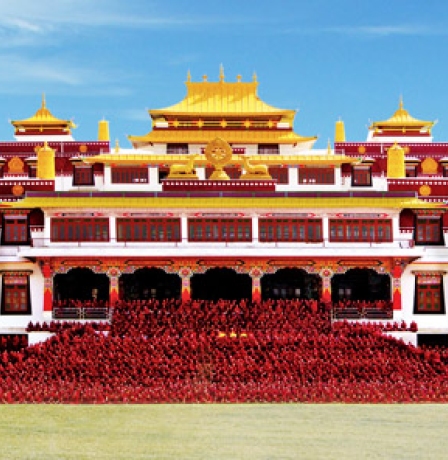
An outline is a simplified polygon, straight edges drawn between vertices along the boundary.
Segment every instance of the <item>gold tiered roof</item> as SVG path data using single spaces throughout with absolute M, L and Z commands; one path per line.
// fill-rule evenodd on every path
M 21 132 L 29 130 L 37 130 L 41 131 L 48 130 L 62 130 L 65 134 L 70 133 L 70 129 L 77 127 L 71 120 L 64 120 L 54 117 L 46 106 L 45 96 L 43 94 L 42 100 L 42 104 L 41 106 L 32 117 L 21 120 L 14 120 L 10 122 L 16 129 L 16 130 Z
M 306 142 L 311 145 L 317 140 L 315 136 L 303 137 L 293 132 L 293 123 L 296 111 L 276 108 L 262 101 L 257 94 L 258 83 L 255 74 L 252 82 L 242 82 L 239 75 L 236 82 L 225 82 L 223 70 L 221 66 L 219 82 L 209 82 L 205 75 L 202 82 L 192 82 L 189 74 L 186 82 L 187 94 L 185 98 L 178 103 L 168 107 L 148 111 L 153 121 L 153 130 L 144 136 L 129 136 L 129 140 L 133 143 L 134 147 L 141 147 L 153 143 L 207 143 L 217 137 L 224 137 L 228 143 L 256 144 L 290 144 Z
M 370 130 L 395 131 L 399 130 L 414 131 L 427 131 L 429 134 L 432 128 L 436 122 L 430 121 L 426 121 L 417 119 L 411 116 L 407 110 L 404 107 L 402 98 L 400 98 L 398 110 L 388 119 L 383 121 L 373 122 L 369 128 Z

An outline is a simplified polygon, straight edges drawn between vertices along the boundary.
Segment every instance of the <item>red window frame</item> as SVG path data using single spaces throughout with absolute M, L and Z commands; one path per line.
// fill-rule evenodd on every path
M 84 165 L 82 166 L 74 166 L 73 175 L 73 186 L 88 185 L 94 185 L 94 174 L 92 165 Z
M 28 177 L 31 178 L 36 178 L 37 176 L 37 165 L 33 164 L 34 165 L 28 165 Z
M 416 276 L 415 303 L 414 313 L 419 314 L 445 314 L 443 285 L 443 277 L 440 275 L 436 275 L 432 276 Z
M 271 175 L 272 179 L 277 181 L 278 184 L 288 184 L 289 182 L 289 168 L 287 167 L 278 166 L 276 167 L 270 167 L 269 170 L 269 174 Z
M 145 183 L 149 183 L 149 178 L 148 167 L 144 166 L 138 166 L 126 167 L 120 166 L 122 167 L 112 167 L 111 174 L 111 182 L 114 184 L 126 184 Z
M 287 218 L 283 219 L 275 218 L 261 218 L 259 221 L 259 241 L 262 242 L 322 242 L 323 240 L 322 223 L 322 219 L 301 219 Z
M 392 221 L 389 219 L 329 219 L 329 242 L 369 242 L 376 243 L 393 242 Z
M 258 155 L 278 155 L 280 152 L 279 145 L 277 144 L 259 144 L 258 147 L 257 151 Z
M 405 173 L 406 177 L 417 177 L 417 166 L 415 165 L 406 165 L 405 168 Z
M 371 166 L 354 166 L 352 169 L 352 186 L 372 186 Z
M 73 217 L 71 218 L 51 218 L 51 242 L 109 242 L 109 218 L 79 218 Z
M 181 144 L 171 143 L 167 144 L 167 149 L 166 153 L 172 155 L 172 154 L 181 155 L 185 155 L 189 153 L 188 144 Z
M 2 280 L 2 298 L 1 313 L 4 315 L 18 315 L 31 314 L 30 291 L 29 274 L 25 273 L 14 273 L 3 273 Z
M 313 185 L 317 184 L 321 185 L 324 184 L 335 184 L 335 174 L 334 167 L 298 167 L 298 183 L 300 184 Z
M 417 216 L 415 226 L 415 244 L 418 245 L 432 244 L 435 245 L 442 244 L 443 242 L 442 221 L 441 217 L 431 218 L 425 217 L 421 217 Z
M 1 241 L 3 245 L 29 245 L 31 240 L 28 216 L 23 216 L 3 215 L 2 224 L 2 236 Z
M 116 224 L 117 236 L 117 241 L 122 242 L 130 241 L 135 242 L 177 242 L 181 241 L 181 224 L 179 218 L 117 218 Z
M 249 218 L 193 218 L 188 220 L 188 241 L 195 242 L 252 242 L 252 220 Z

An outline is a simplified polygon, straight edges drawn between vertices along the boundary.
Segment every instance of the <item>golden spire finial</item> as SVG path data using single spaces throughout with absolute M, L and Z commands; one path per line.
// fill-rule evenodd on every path
M 187 75 L 187 82 L 191 82 L 191 75 L 190 70 L 188 70 Z
M 330 155 L 332 154 L 331 143 L 330 138 L 328 138 L 327 149 L 327 154 Z
M 205 73 L 203 76 L 203 82 L 207 82 L 207 76 Z
M 345 126 L 343 121 L 342 121 L 340 117 L 339 119 L 336 123 L 335 128 L 335 142 L 344 142 L 346 141 L 345 134 Z
M 404 96 L 400 95 L 399 102 L 399 110 L 403 110 L 404 105 L 403 102 L 403 97 Z
M 237 82 L 241 82 L 242 78 L 242 77 L 239 73 L 236 78 L 237 78 Z
M 118 153 L 120 149 L 119 142 L 118 138 L 117 140 L 116 138 L 115 145 L 115 153 Z
M 42 108 L 44 109 L 46 108 L 46 104 L 45 93 L 43 93 L 42 96 Z
M 219 78 L 220 82 L 223 82 L 224 80 L 224 71 L 223 64 L 220 64 L 220 69 Z
M 253 77 L 253 81 L 254 83 L 257 82 L 257 75 L 255 71 L 254 70 Z

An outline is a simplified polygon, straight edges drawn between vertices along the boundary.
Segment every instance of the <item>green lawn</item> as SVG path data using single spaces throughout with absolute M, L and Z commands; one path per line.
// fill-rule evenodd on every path
M 364 405 L 258 404 L 236 405 L 205 404 L 197 405 L 0 405 L 0 459 L 7 459 L 198 459 L 210 460 L 231 459 L 340 459 L 444 459 L 448 457 L 448 439 L 446 435 L 448 420 L 448 405 Z

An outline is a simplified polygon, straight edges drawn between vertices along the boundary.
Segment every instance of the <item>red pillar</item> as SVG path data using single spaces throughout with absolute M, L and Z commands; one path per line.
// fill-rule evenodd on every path
M 179 275 L 181 279 L 181 298 L 182 302 L 187 302 L 191 300 L 191 287 L 190 280 L 193 273 L 190 268 L 186 267 L 184 267 L 179 270 Z
M 119 280 L 120 272 L 117 268 L 113 267 L 111 268 L 110 268 L 107 274 L 109 278 L 109 304 L 112 308 L 119 299 Z
M 332 302 L 331 301 L 332 296 L 331 285 L 331 278 L 333 273 L 328 269 L 323 269 L 320 274 L 322 279 L 322 301 L 328 303 Z
M 261 302 L 262 298 L 261 293 L 261 278 L 263 274 L 262 270 L 258 267 L 254 267 L 250 270 L 249 274 L 252 280 L 252 302 L 257 302 L 255 303 Z
M 402 269 L 400 261 L 396 261 L 394 266 L 392 270 L 392 294 L 393 310 L 399 311 L 402 309 L 401 286 L 401 279 Z
M 44 291 L 43 308 L 44 312 L 52 312 L 53 302 L 53 279 L 51 267 L 49 263 L 45 262 L 42 267 L 42 273 L 44 277 Z

